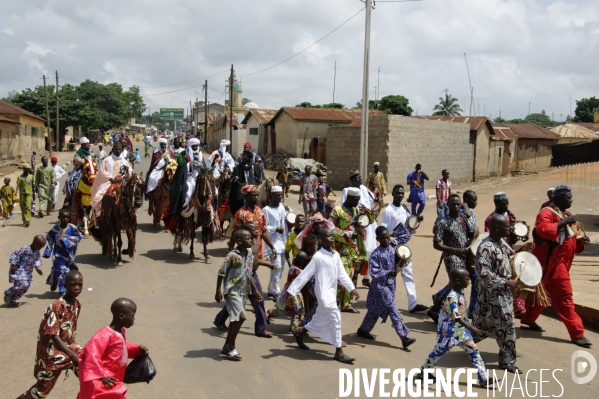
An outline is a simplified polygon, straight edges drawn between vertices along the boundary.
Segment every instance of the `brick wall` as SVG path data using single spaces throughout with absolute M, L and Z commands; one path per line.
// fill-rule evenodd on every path
M 468 124 L 421 119 L 390 115 L 369 118 L 369 139 L 368 170 L 372 171 L 372 164 L 376 161 L 380 162 L 382 171 L 387 177 L 389 185 L 405 184 L 407 174 L 413 170 L 416 163 L 422 164 L 423 170 L 428 173 L 431 181 L 425 186 L 430 188 L 441 176 L 441 169 L 450 170 L 450 180 L 454 182 L 472 181 L 473 155 L 473 148 L 469 141 L 470 133 Z M 360 127 L 337 127 L 328 129 L 327 138 L 327 164 L 329 172 L 328 181 L 334 189 L 340 189 L 349 184 L 347 173 L 350 169 L 359 169 Z

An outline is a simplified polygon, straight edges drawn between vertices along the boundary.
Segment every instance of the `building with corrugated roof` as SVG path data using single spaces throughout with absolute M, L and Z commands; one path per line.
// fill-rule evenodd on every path
M 500 128 L 507 128 L 517 139 L 517 145 L 511 172 L 533 172 L 543 170 L 549 168 L 551 164 L 552 153 L 551 146 L 558 143 L 560 136 L 548 129 L 542 127 L 533 123 L 524 123 L 520 124 L 494 124 L 495 129 Z
M 44 153 L 46 146 L 46 125 L 45 120 L 38 116 L 15 105 L 0 101 L 0 142 L 0 161 L 7 161 L 23 159 L 29 159 L 33 151 L 40 153 Z
M 599 139 L 599 135 L 594 131 L 583 126 L 576 124 L 566 124 L 559 126 L 549 129 L 560 136 L 559 143 L 560 144 L 572 142 L 586 141 L 590 140 Z
M 274 153 L 285 153 L 292 157 L 301 157 L 306 156 L 326 165 L 327 137 L 327 132 L 330 127 L 349 126 L 360 126 L 362 109 L 335 109 L 292 107 L 281 107 L 266 125 L 270 129 L 265 129 L 263 152 Z M 372 116 L 385 115 L 382 111 L 370 110 L 368 114 Z
M 274 137 L 265 134 L 266 125 L 276 114 L 278 110 L 262 109 L 250 109 L 245 116 L 241 123 L 246 129 L 248 133 L 247 137 L 247 141 L 251 143 L 253 150 L 262 153 L 267 145 L 264 141 L 266 137 Z

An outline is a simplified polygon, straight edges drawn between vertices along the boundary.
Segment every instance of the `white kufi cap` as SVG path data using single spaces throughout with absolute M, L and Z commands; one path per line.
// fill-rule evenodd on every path
M 347 195 L 351 196 L 355 196 L 359 197 L 361 196 L 361 192 L 359 188 L 354 187 L 350 187 L 349 189 L 348 187 Z
M 85 144 L 90 143 L 89 139 L 86 137 L 81 137 L 79 141 L 80 144 Z
M 282 193 L 283 191 L 281 186 L 272 186 L 271 189 L 271 193 Z

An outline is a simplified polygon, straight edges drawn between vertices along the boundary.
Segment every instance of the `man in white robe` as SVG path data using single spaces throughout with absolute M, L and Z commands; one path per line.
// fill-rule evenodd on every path
M 170 151 L 167 150 L 168 143 L 166 138 L 163 135 L 158 141 L 159 146 L 154 150 L 146 186 L 146 194 L 148 194 L 155 190 L 160 180 L 164 175 L 164 169 L 166 165 L 170 164 L 171 160 L 172 160 Z
M 375 196 L 367 187 L 363 185 L 361 176 L 358 170 L 353 170 L 348 173 L 352 186 L 360 189 L 361 192 L 359 205 L 362 205 L 371 211 L 375 201 Z M 367 232 L 365 240 L 366 249 L 370 258 L 371 253 L 377 248 L 376 239 L 376 232 L 377 225 L 376 221 L 369 225 L 366 230 Z M 370 275 L 369 272 L 363 277 L 362 284 L 365 286 L 369 287 L 370 283 Z M 345 188 L 342 193 L 341 204 L 346 202 L 348 188 Z
M 59 179 L 66 175 L 66 171 L 60 166 L 58 165 L 58 161 L 57 157 L 52 157 L 51 159 L 51 163 L 54 169 L 56 177 L 56 184 L 54 189 L 53 208 L 54 209 L 56 203 L 57 203 L 59 192 L 59 188 L 60 184 Z
M 350 293 L 355 302 L 360 298 L 354 285 L 343 267 L 339 254 L 333 248 L 335 240 L 331 230 L 322 227 L 319 231 L 319 239 L 323 248 L 317 251 L 308 265 L 291 284 L 286 292 L 295 297 L 313 276 L 315 280 L 314 290 L 318 303 L 315 314 L 310 322 L 304 327 L 299 327 L 292 331 L 300 348 L 309 349 L 303 342 L 303 336 L 308 331 L 324 340 L 336 348 L 334 359 L 343 363 L 352 363 L 355 359 L 344 354 L 342 347 L 341 320 L 341 314 L 337 305 L 337 282 L 341 283 Z
M 221 175 L 225 171 L 225 167 L 228 167 L 231 172 L 235 166 L 235 162 L 230 154 L 231 146 L 230 148 L 231 142 L 230 141 L 225 139 L 226 140 L 221 140 L 219 150 L 214 151 L 206 161 L 206 167 L 209 169 L 214 167 L 213 173 L 214 179 L 219 179 Z
M 99 166 L 98 169 L 96 178 L 93 183 L 91 191 L 92 201 L 92 208 L 97 219 L 101 212 L 101 202 L 107 190 L 113 182 L 111 181 L 118 176 L 124 177 L 124 179 L 133 174 L 133 169 L 129 163 L 124 157 L 122 143 L 118 140 L 113 146 L 111 155 L 105 158 Z M 126 172 L 121 176 L 121 170 L 124 166 Z
M 271 186 L 271 199 L 269 204 L 262 209 L 266 216 L 267 226 L 267 230 L 274 247 L 274 251 L 277 254 L 275 259 L 273 252 L 269 247 L 267 253 L 275 267 L 270 273 L 270 280 L 268 286 L 268 296 L 272 298 L 276 301 L 280 293 L 280 288 L 279 283 L 283 273 L 285 258 L 285 248 L 289 233 L 285 219 L 288 213 L 285 207 L 282 203 L 283 195 L 283 190 L 281 186 Z
M 199 148 L 200 144 L 200 140 L 192 136 L 187 142 L 186 154 L 188 161 L 186 165 L 187 167 L 187 189 L 183 208 L 185 209 L 188 205 L 195 190 L 197 178 L 202 168 L 204 167 L 202 153 Z

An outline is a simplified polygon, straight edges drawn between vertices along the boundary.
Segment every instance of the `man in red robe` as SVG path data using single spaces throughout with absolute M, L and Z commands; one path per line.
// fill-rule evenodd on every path
M 148 353 L 148 348 L 142 345 L 126 342 L 125 330 L 134 324 L 136 309 L 136 305 L 132 300 L 125 298 L 119 298 L 112 303 L 111 310 L 113 317 L 112 323 L 98 331 L 88 342 L 83 349 L 79 357 L 79 370 L 80 390 L 77 399 L 126 399 L 127 387 L 123 384 L 123 380 L 127 365 L 127 360 Z
M 575 216 L 566 211 L 572 206 L 572 194 L 569 186 L 560 186 L 555 188 L 551 203 L 540 211 L 537 217 L 535 225 L 535 238 L 536 246 L 533 253 L 541 263 L 543 270 L 543 277 L 542 282 L 551 300 L 551 306 L 566 326 L 573 344 L 589 348 L 592 344 L 584 335 L 584 326 L 575 309 L 569 272 L 575 254 L 584 251 L 585 238 L 579 236 Z M 522 328 L 538 332 L 545 331 L 535 322 L 545 307 L 535 304 L 535 298 L 531 298 L 526 305 L 526 312 L 521 320 Z

